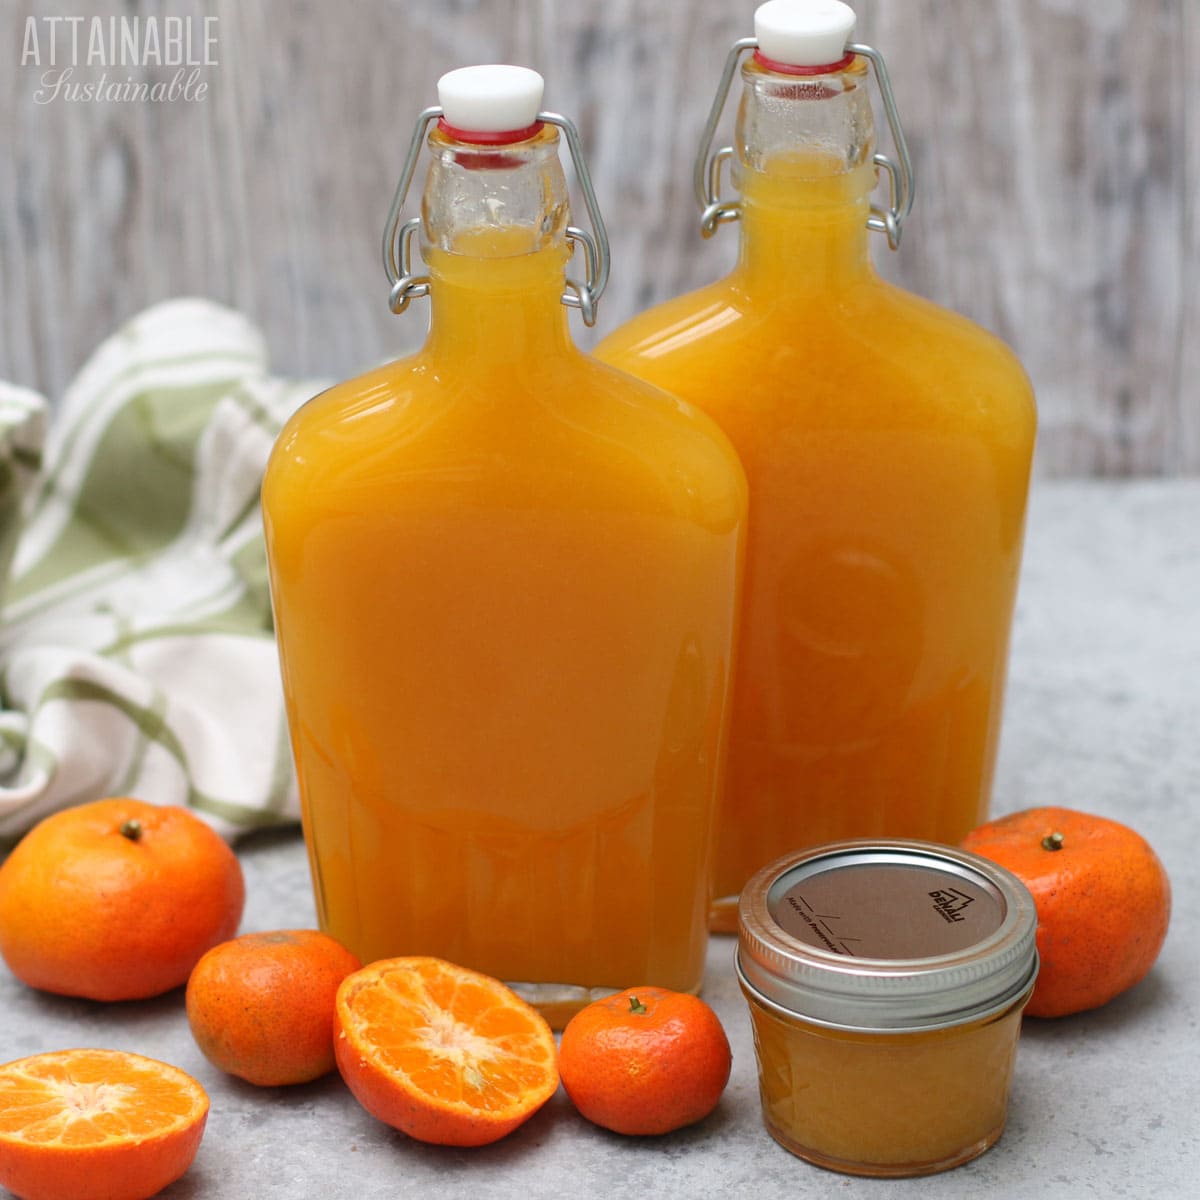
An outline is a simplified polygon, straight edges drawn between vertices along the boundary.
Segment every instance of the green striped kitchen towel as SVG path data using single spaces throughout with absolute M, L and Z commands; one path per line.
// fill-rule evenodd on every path
M 8 567 L 0 639 L 0 842 L 10 842 L 49 812 L 107 795 L 128 794 L 153 802 L 190 805 L 226 835 L 297 819 L 298 806 L 273 638 L 258 491 L 267 456 L 282 420 L 321 386 L 272 378 L 262 337 L 241 315 L 207 302 L 188 299 L 161 304 L 130 321 L 95 352 L 48 419 L 42 396 L 0 383 L 0 569 Z

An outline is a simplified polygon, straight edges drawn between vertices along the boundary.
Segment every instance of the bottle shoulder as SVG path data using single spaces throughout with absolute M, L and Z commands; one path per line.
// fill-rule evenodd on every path
M 931 347 L 944 346 L 951 363 L 965 371 L 987 367 L 1004 377 L 1020 390 L 1032 391 L 1027 374 L 1015 351 L 998 335 L 961 313 L 883 280 L 877 280 L 877 287 L 863 300 L 862 317 L 880 322 L 880 339 L 890 345 L 906 345 L 915 341 Z M 847 315 L 853 320 L 858 314 L 852 302 Z
M 264 497 L 286 478 L 320 476 L 330 452 L 340 448 L 348 452 L 357 443 L 370 444 L 376 429 L 383 424 L 398 424 L 413 395 L 420 387 L 424 373 L 418 355 L 389 362 L 361 375 L 336 383 L 305 402 L 282 425 L 267 462 L 263 483 Z
M 299 446 L 307 439 L 318 438 L 339 427 L 395 406 L 397 400 L 419 385 L 422 370 L 419 354 L 387 362 L 363 374 L 336 383 L 315 395 L 295 410 L 281 428 L 276 444 L 277 453 L 285 447 Z
M 969 396 L 1002 408 L 1016 421 L 1035 422 L 1035 404 L 1031 382 L 1014 352 L 998 337 L 964 316 L 870 274 L 854 282 L 803 295 L 757 294 L 735 272 L 723 280 L 650 309 L 625 323 L 597 345 L 596 353 L 606 361 L 713 411 L 726 404 L 743 405 L 759 394 L 774 404 L 781 393 L 810 394 L 834 388 L 845 394 L 851 381 L 865 390 L 886 379 L 888 389 L 913 403 L 937 406 L 945 399 Z
M 746 506 L 747 485 L 742 463 L 727 435 L 709 413 L 676 394 L 590 355 L 586 364 L 595 390 L 589 402 L 571 405 L 576 428 L 589 439 L 598 439 L 597 446 L 624 442 L 661 482 L 712 511 L 723 511 L 730 520 L 742 520 Z
M 622 369 L 632 362 L 649 364 L 687 359 L 699 354 L 709 357 L 719 356 L 743 342 L 757 323 L 750 298 L 733 285 L 731 276 L 664 301 L 640 312 L 607 334 L 596 346 L 594 352 L 597 357 Z M 639 371 L 639 377 L 649 377 Z
M 332 499 L 365 488 L 422 498 L 422 502 L 451 503 L 457 490 L 500 503 L 580 504 L 590 496 L 597 504 L 620 505 L 623 492 L 634 506 L 702 509 L 706 523 L 740 522 L 745 505 L 745 481 L 739 458 L 711 417 L 655 387 L 575 350 L 518 371 L 440 362 L 420 353 L 329 389 L 294 414 L 279 436 L 264 479 L 264 504 L 277 509 L 297 495 L 318 492 Z

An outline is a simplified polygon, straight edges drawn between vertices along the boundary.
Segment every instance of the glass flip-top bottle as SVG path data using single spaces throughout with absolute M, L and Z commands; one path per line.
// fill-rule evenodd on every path
M 745 478 L 730 444 L 707 416 L 581 353 L 570 338 L 564 301 L 591 319 L 608 270 L 608 246 L 572 124 L 540 109 L 542 78 L 525 68 L 494 66 L 455 70 L 439 82 L 440 105 L 421 114 L 388 224 L 384 252 L 396 312 L 415 295 L 431 296 L 432 324 L 423 350 L 316 396 L 282 430 L 265 475 L 263 502 L 280 654 L 320 924 L 365 961 L 401 953 L 434 954 L 516 983 L 557 1021 L 600 990 L 648 982 L 696 990 L 704 967 L 711 836 L 724 743 L 745 507 Z M 596 236 L 571 226 L 558 147 L 566 133 Z M 430 160 L 421 216 L 401 225 L 402 207 L 426 134 Z M 587 282 L 566 280 L 574 244 L 586 249 Z M 413 275 L 409 248 L 418 231 L 429 276 Z
M 732 219 L 742 227 L 739 262 L 728 278 L 636 317 L 599 345 L 598 356 L 691 401 L 717 419 L 740 454 L 750 485 L 749 534 L 728 776 L 716 845 L 714 928 L 732 929 L 736 896 L 751 873 L 783 853 L 833 839 L 890 836 L 955 842 L 985 815 L 994 763 L 1036 419 L 1032 390 L 1018 361 L 998 340 L 966 320 L 882 281 L 870 266 L 867 230 L 878 229 L 895 245 L 912 201 L 912 174 L 883 61 L 871 47 L 847 44 L 855 14 L 836 0 L 771 0 L 756 13 L 756 34 L 732 49 L 696 167 L 705 233 Z M 710 153 L 726 93 L 739 65 L 743 87 L 734 147 Z M 877 154 L 867 79 L 874 64 L 898 159 Z M 882 169 L 892 193 L 886 207 L 872 208 L 871 195 Z M 720 197 L 722 168 L 730 160 L 739 198 Z

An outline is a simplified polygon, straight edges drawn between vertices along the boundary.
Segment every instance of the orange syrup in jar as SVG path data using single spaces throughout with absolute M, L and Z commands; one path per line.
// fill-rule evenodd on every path
M 740 904 L 738 974 L 752 1020 L 764 1124 L 774 1139 L 797 1156 L 829 1169 L 866 1176 L 918 1176 L 948 1169 L 984 1153 L 1003 1133 L 1021 1018 L 1037 975 L 1036 912 L 1030 893 L 1015 876 L 980 857 L 922 841 L 862 840 L 833 844 L 779 860 L 758 873 L 746 886 Z

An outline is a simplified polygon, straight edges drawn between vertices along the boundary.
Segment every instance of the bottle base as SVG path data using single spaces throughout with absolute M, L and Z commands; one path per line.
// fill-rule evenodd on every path
M 505 981 L 506 985 L 533 1007 L 544 1017 L 553 1030 L 560 1032 L 574 1015 L 593 1002 L 615 994 L 623 989 L 611 987 L 590 987 L 578 985 Z M 685 990 L 690 994 L 699 996 L 701 989 L 699 985 Z
M 613 994 L 620 989 L 608 987 L 589 987 L 578 985 L 504 981 L 509 988 L 542 1014 L 554 1031 L 562 1030 L 571 1017 L 591 1003 Z
M 766 1130 L 780 1145 L 794 1155 L 816 1166 L 839 1173 L 871 1178 L 895 1178 L 931 1175 L 952 1169 L 979 1157 L 998 1141 L 1004 1129 L 1003 1122 L 975 1141 L 947 1155 L 931 1160 L 916 1160 L 893 1162 L 878 1162 L 851 1160 L 835 1157 L 797 1141 L 768 1121 L 763 1120 Z
M 712 901 L 709 912 L 708 926 L 710 933 L 733 934 L 738 933 L 738 909 L 740 896 L 736 895 L 720 897 Z

